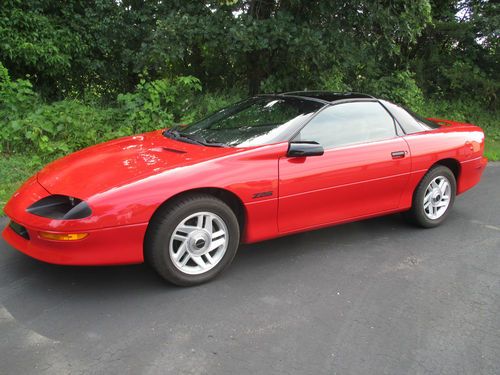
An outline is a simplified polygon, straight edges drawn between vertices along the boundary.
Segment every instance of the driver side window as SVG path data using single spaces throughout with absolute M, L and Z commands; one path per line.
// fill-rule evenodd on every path
M 392 138 L 396 136 L 395 125 L 394 120 L 384 108 L 378 102 L 353 102 L 334 105 L 323 110 L 308 123 L 294 139 L 300 141 L 316 141 L 326 149 L 359 143 L 377 141 Z

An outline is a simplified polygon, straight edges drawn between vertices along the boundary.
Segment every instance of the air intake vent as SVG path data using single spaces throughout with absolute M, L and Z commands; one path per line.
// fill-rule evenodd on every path
M 182 154 L 186 153 L 186 151 L 180 150 L 175 149 L 166 147 L 162 147 L 163 150 L 166 151 L 175 153 Z
M 22 237 L 28 240 L 30 239 L 28 232 L 25 227 L 13 221 L 12 220 L 9 224 L 10 228 L 16 233 Z

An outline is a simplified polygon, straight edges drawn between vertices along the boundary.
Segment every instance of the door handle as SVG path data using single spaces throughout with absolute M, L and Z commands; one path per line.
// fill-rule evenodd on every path
M 391 155 L 393 159 L 397 159 L 404 158 L 407 152 L 408 151 L 393 151 L 395 152 L 391 152 Z

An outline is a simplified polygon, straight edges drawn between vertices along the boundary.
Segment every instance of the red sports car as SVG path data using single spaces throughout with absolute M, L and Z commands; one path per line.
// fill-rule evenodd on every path
M 192 124 L 123 138 L 90 147 L 53 162 L 27 181 L 13 196 L 4 209 L 11 221 L 2 234 L 9 244 L 32 257 L 51 263 L 71 265 L 111 265 L 149 262 L 164 279 L 179 285 L 194 285 L 212 279 L 230 264 L 240 243 L 251 243 L 289 234 L 396 212 L 403 212 L 421 227 L 436 227 L 447 217 L 456 196 L 478 183 L 488 161 L 483 157 L 484 133 L 478 126 L 445 120 L 424 119 L 397 105 L 367 95 L 354 93 L 295 92 L 282 94 L 258 96 L 245 100 Z

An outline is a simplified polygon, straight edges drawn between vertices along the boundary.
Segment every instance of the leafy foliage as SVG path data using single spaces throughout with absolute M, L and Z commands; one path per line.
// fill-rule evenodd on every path
M 176 120 L 182 119 L 184 114 L 188 113 L 190 106 L 193 102 L 193 93 L 201 89 L 199 81 L 193 77 L 177 77 L 174 81 L 162 80 L 150 82 L 140 82 L 135 92 L 122 95 L 118 98 L 119 107 L 104 107 L 92 106 L 75 99 L 67 99 L 47 104 L 34 92 L 28 80 L 11 80 L 6 69 L 0 65 L 0 120 L 2 124 L 0 135 L 0 152 L 7 154 L 32 154 L 36 160 L 47 160 L 87 146 L 125 135 L 157 129 L 171 125 Z
M 17 79 L 29 73 L 31 79 L 41 91 L 48 94 L 63 88 L 61 84 L 72 72 L 75 57 L 84 55 L 87 47 L 82 44 L 81 36 L 62 22 L 64 16 L 58 8 L 45 1 L 38 1 L 26 2 L 19 0 L 4 0 L 0 9 L 0 59 Z
M 39 163 L 35 161 L 29 156 L 12 155 L 0 158 L 0 216 L 3 214 L 2 210 L 7 201 L 19 186 L 21 182 L 25 181 L 28 178 L 40 167 Z
M 408 107 L 410 107 L 417 112 L 421 112 L 424 106 L 424 97 L 422 91 L 415 82 L 414 75 L 408 71 L 401 72 L 396 72 L 389 76 L 385 76 L 375 80 L 374 79 L 370 80 L 366 83 L 366 91 L 371 92 L 378 97 L 385 98 Z
M 489 0 L 385 0 L 376 2 L 328 0 L 264 0 L 158 1 L 70 0 L 56 3 L 48 0 L 5 0 L 0 9 L 0 59 L 16 79 L 25 79 L 27 73 L 37 92 L 51 100 L 72 97 L 87 98 L 92 96 L 106 102 L 114 102 L 118 94 L 134 91 L 141 81 L 150 82 L 184 76 L 196 76 L 206 91 L 223 91 L 230 87 L 246 87 L 249 93 L 280 91 L 324 87 L 358 90 L 371 86 L 370 81 L 409 72 L 425 96 L 434 95 L 448 99 L 461 99 L 473 92 L 492 109 L 499 91 L 498 75 L 499 3 Z
M 500 3 L 489 0 L 385 0 L 368 2 L 363 0 L 344 1 L 336 0 L 160 0 L 156 1 L 72 0 L 57 2 L 46 0 L 3 0 L 0 11 L 0 156 L 28 154 L 35 160 L 48 160 L 85 146 L 119 136 L 165 127 L 175 122 L 189 122 L 250 94 L 307 89 L 323 89 L 337 91 L 361 91 L 387 98 L 410 107 L 425 114 L 472 121 L 485 128 L 488 135 L 488 147 L 494 151 L 500 141 L 498 120 Z
M 447 100 L 451 98 L 465 100 L 472 98 L 488 106 L 492 109 L 499 105 L 497 100 L 500 87 L 498 66 L 500 57 L 498 52 L 500 25 L 500 4 L 494 1 L 482 0 L 431 0 L 433 22 L 427 26 L 417 40 L 412 56 L 411 68 L 416 74 L 418 84 L 427 96 L 431 96 Z
M 124 110 L 126 118 L 125 123 L 130 126 L 133 132 L 152 130 L 168 126 L 174 122 L 180 122 L 188 111 L 191 103 L 190 100 L 195 92 L 201 91 L 201 83 L 197 78 L 190 76 L 181 76 L 173 80 L 165 79 L 148 82 L 142 79 L 137 86 L 136 91 L 132 93 L 122 94 L 118 95 L 118 102 Z

